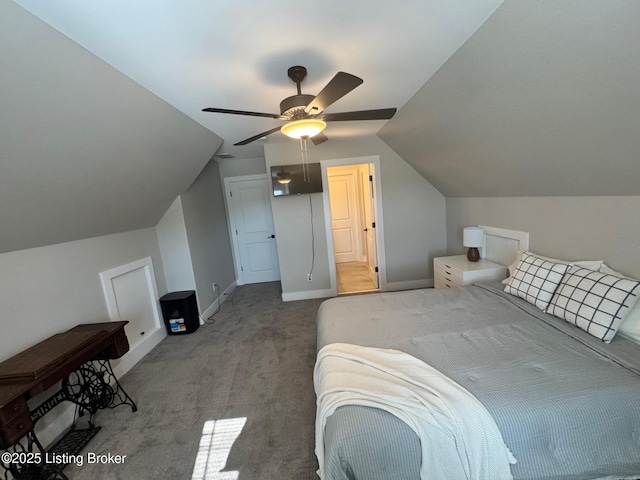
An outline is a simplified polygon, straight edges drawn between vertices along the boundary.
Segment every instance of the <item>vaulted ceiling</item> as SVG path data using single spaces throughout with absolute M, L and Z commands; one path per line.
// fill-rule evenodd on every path
M 365 83 L 327 109 L 331 112 L 402 106 L 392 121 L 330 123 L 326 131 L 329 138 L 377 134 L 446 196 L 640 195 L 640 28 L 640 4 L 635 0 L 407 0 L 398 2 L 328 0 L 322 3 L 208 1 L 17 0 L 0 3 L 0 242 L 0 253 L 155 225 L 175 197 L 184 192 L 216 151 L 226 151 L 239 158 L 262 157 L 262 143 L 233 148 L 233 143 L 278 125 L 278 120 L 201 112 L 204 106 L 277 113 L 280 100 L 295 93 L 295 85 L 285 76 L 288 66 L 305 65 L 310 73 L 302 86 L 303 93 L 315 94 L 340 70 L 363 77 Z M 287 141 L 279 133 L 270 136 L 268 142 Z
M 0 253 L 154 226 L 177 196 L 185 191 L 212 157 L 222 141 L 216 134 L 206 129 L 12 2 L 0 2 L 0 97 Z
M 364 84 L 328 108 L 327 113 L 402 106 L 482 24 L 503 1 L 499 0 L 405 0 L 394 2 L 383 0 L 326 0 L 322 2 L 275 0 L 215 0 L 168 0 L 146 1 L 116 0 L 14 0 L 19 4 L 161 98 L 224 139 L 223 150 L 239 158 L 263 157 L 263 148 L 259 142 L 238 148 L 232 144 L 283 124 L 280 120 L 201 112 L 205 106 L 280 114 L 279 101 L 296 93 L 296 86 L 287 76 L 287 68 L 296 65 L 306 66 L 309 74 L 302 84 L 302 93 L 317 94 L 339 70 L 364 78 Z M 327 137 L 375 134 L 385 121 L 331 123 L 326 131 Z M 279 132 L 269 137 L 270 141 L 285 139 Z
M 303 93 L 317 93 L 340 70 L 363 77 L 365 83 L 335 104 L 333 112 L 402 106 L 490 16 L 503 0 L 444 0 L 388 2 L 381 0 L 328 0 L 324 2 L 249 1 L 173 0 L 143 1 L 117 0 L 20 0 L 0 2 L 0 195 L 0 253 L 152 226 L 156 224 L 173 200 L 187 189 L 224 140 L 224 150 L 239 158 L 263 157 L 262 143 L 233 148 L 233 143 L 273 127 L 280 120 L 206 113 L 200 110 L 208 106 L 277 113 L 280 100 L 296 93 L 295 85 L 286 75 L 287 68 L 301 63 L 310 72 L 303 84 Z M 375 134 L 384 121 L 335 123 L 326 130 L 329 137 Z M 278 141 L 279 133 L 268 141 Z
M 640 2 L 633 0 L 557 0 L 515 1 L 507 0 L 487 21 L 380 131 L 378 135 L 446 196 L 468 197 L 481 196 L 591 196 L 640 195 Z

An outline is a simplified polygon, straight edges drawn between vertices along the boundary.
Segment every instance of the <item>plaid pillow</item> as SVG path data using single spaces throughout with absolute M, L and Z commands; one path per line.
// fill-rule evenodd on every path
M 573 266 L 568 269 L 546 311 L 551 314 L 577 326 L 588 333 L 602 340 L 606 343 L 610 343 L 624 320 L 638 299 L 640 292 L 640 282 L 626 278 L 610 275 Z
M 504 290 L 505 292 L 521 298 L 543 310 L 546 308 L 552 298 L 555 291 L 569 265 L 549 262 L 529 252 L 524 252 L 514 272 Z

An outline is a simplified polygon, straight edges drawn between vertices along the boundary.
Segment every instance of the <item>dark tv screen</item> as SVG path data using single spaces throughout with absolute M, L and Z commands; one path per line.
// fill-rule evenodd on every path
M 311 163 L 306 165 L 307 171 L 306 179 L 302 164 L 275 166 L 271 166 L 271 174 L 274 197 L 292 195 L 312 193 L 323 192 L 320 163 Z

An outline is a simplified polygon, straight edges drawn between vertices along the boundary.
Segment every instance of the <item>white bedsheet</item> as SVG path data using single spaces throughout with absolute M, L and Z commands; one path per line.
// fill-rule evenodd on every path
M 314 375 L 314 382 L 317 398 L 316 437 L 316 453 L 320 467 L 317 474 L 324 480 L 324 429 L 327 419 L 339 406 L 358 405 L 380 408 L 396 416 L 408 424 L 420 438 L 422 449 L 421 479 L 441 479 L 512 480 L 509 464 L 517 462 L 504 442 L 501 434 L 491 416 L 480 402 L 465 389 L 429 365 L 405 353 L 394 350 L 373 348 L 341 343 L 335 343 L 324 346 L 318 354 Z

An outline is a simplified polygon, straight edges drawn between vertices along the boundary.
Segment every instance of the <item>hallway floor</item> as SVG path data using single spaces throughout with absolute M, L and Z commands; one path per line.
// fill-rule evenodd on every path
M 337 284 L 338 294 L 356 293 L 363 292 L 377 291 L 366 262 L 345 262 L 336 264 Z

